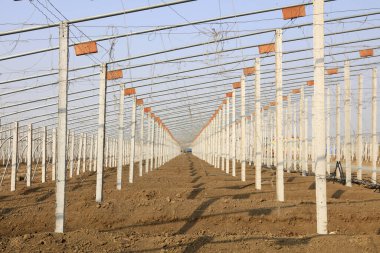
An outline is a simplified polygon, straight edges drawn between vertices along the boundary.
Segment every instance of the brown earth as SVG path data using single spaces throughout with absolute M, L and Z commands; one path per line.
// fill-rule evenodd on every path
M 24 182 L 18 182 L 18 190 L 12 194 L 7 188 L 2 187 L 0 195 L 0 252 L 254 252 L 380 252 L 380 194 L 356 185 L 351 188 L 338 184 L 328 183 L 328 215 L 330 236 L 316 236 L 315 201 L 314 177 L 303 177 L 295 173 L 285 173 L 285 203 L 275 201 L 275 172 L 266 168 L 263 173 L 263 191 L 255 191 L 253 167 L 248 169 L 247 182 L 243 182 L 213 167 L 191 155 L 187 154 L 177 157 L 160 168 L 141 177 L 137 177 L 134 184 L 126 184 L 126 170 L 124 170 L 122 191 L 116 190 L 116 169 L 107 169 L 105 175 L 104 202 L 100 204 L 95 203 L 95 172 L 88 172 L 67 181 L 67 193 L 66 234 L 54 234 L 54 210 L 55 204 L 54 183 L 36 184 L 29 188 L 22 186 Z

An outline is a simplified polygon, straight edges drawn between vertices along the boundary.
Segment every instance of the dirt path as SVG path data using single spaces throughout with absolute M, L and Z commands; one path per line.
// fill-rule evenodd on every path
M 240 182 L 239 177 L 235 178 L 211 166 L 191 155 L 185 154 L 174 159 L 162 167 L 139 178 L 131 185 L 124 182 L 122 192 L 115 189 L 116 176 L 115 169 L 107 169 L 105 181 L 105 201 L 101 204 L 95 204 L 95 173 L 87 173 L 68 181 L 67 190 L 67 233 L 60 235 L 48 232 L 54 230 L 54 184 L 50 183 L 36 185 L 29 189 L 20 187 L 14 194 L 2 189 L 0 196 L 0 251 L 9 252 L 156 252 L 164 251 L 175 252 L 268 252 L 276 251 L 309 252 L 321 251 L 326 252 L 380 252 L 380 194 L 357 186 L 350 188 L 336 184 L 328 183 L 328 194 L 329 230 L 334 234 L 322 237 L 315 235 L 316 228 L 315 217 L 315 195 L 313 177 L 302 177 L 297 174 L 285 173 L 285 203 L 275 201 L 275 179 L 273 171 L 265 170 L 263 174 L 263 191 L 256 191 L 254 185 L 253 168 L 248 169 L 247 182 Z

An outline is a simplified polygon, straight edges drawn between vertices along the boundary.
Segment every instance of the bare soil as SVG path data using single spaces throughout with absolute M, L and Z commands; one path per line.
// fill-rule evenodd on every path
M 95 172 L 88 172 L 67 181 L 67 193 L 66 234 L 53 234 L 55 222 L 55 182 L 37 183 L 27 189 L 23 182 L 18 182 L 17 191 L 13 193 L 3 187 L 0 193 L 0 252 L 277 252 L 380 252 L 380 194 L 356 185 L 351 188 L 335 183 L 328 182 L 328 214 L 330 235 L 320 236 L 316 234 L 315 201 L 315 191 L 314 176 L 303 177 L 296 173 L 285 173 L 285 202 L 281 203 L 275 200 L 275 175 L 273 170 L 267 169 L 263 170 L 263 187 L 261 191 L 255 190 L 254 179 L 254 168 L 248 167 L 247 182 L 240 182 L 238 167 L 237 177 L 233 177 L 189 154 L 183 154 L 156 170 L 136 179 L 134 184 L 126 184 L 127 172 L 124 170 L 122 191 L 116 190 L 116 169 L 110 168 L 105 171 L 104 202 L 100 204 L 95 203 Z

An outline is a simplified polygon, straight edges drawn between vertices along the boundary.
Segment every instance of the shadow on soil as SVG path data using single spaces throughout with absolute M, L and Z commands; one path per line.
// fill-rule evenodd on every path
M 335 191 L 331 197 L 335 199 L 339 199 L 343 194 L 345 191 L 346 190 L 339 190 Z
M 191 243 L 187 245 L 183 252 L 185 253 L 189 253 L 196 252 L 205 245 L 213 241 L 213 237 L 207 236 L 201 236 L 196 239 L 196 240 Z
M 216 198 L 212 198 L 207 200 L 197 207 L 187 220 L 187 221 L 183 227 L 176 233 L 179 234 L 184 234 L 193 227 L 198 220 L 209 206 L 217 200 Z
M 179 244 L 175 246 L 170 245 L 165 247 L 165 250 L 173 250 L 185 247 L 183 252 L 188 253 L 193 252 L 197 252 L 203 247 L 208 244 L 216 245 L 221 244 L 233 244 L 252 241 L 260 241 L 264 240 L 266 241 L 270 241 L 274 243 L 274 245 L 295 247 L 309 244 L 312 238 L 317 237 L 317 236 L 306 237 L 302 238 L 283 238 L 285 237 L 278 238 L 258 236 L 256 237 L 247 237 L 239 239 L 232 239 L 218 240 L 212 236 L 203 235 L 191 242 L 186 244 Z M 144 252 L 157 251 L 163 248 L 150 248 L 148 249 L 143 249 L 135 252 Z

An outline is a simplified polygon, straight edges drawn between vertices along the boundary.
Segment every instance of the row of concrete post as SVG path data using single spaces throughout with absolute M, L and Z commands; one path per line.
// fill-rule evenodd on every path
M 314 79 L 311 84 L 314 88 L 311 103 L 312 111 L 308 113 L 309 102 L 305 94 L 305 86 L 291 91 L 291 93 L 283 97 L 282 70 L 282 33 L 280 29 L 276 30 L 274 50 L 275 56 L 275 100 L 268 105 L 263 106 L 260 94 L 260 58 L 255 58 L 255 108 L 251 115 L 247 115 L 245 105 L 246 75 L 241 76 L 240 85 L 233 85 L 232 97 L 227 92 L 226 99 L 195 139 L 192 145 L 194 154 L 216 167 L 229 172 L 230 161 L 232 165 L 232 175 L 236 176 L 236 164 L 239 159 L 241 167 L 240 172 L 242 181 L 246 180 L 246 162 L 255 165 L 255 189 L 261 189 L 261 170 L 263 165 L 276 168 L 276 195 L 278 201 L 284 201 L 284 171 L 299 171 L 305 176 L 310 173 L 309 168 L 309 163 L 311 159 L 311 169 L 315 176 L 316 188 L 317 232 L 321 234 L 327 234 L 326 174 L 330 173 L 330 167 L 332 162 L 330 126 L 331 122 L 331 102 L 330 90 L 327 88 L 327 101 L 325 101 L 324 30 L 324 0 L 314 0 L 313 28 L 314 48 Z M 351 130 L 351 83 L 350 62 L 346 59 L 344 66 L 344 139 L 343 153 L 345 158 L 344 164 L 346 175 L 346 185 L 351 187 L 352 158 L 356 157 L 358 169 L 357 174 L 358 179 L 362 179 L 363 144 L 362 121 L 362 76 L 359 74 L 358 125 L 356 154 L 353 155 Z M 376 163 L 378 156 L 378 146 L 376 134 L 376 122 L 377 106 L 376 102 L 377 80 L 377 69 L 372 69 L 372 78 L 371 152 L 371 175 L 372 181 L 376 182 Z M 336 118 L 336 150 L 335 161 L 341 161 L 340 110 L 340 89 L 337 85 Z M 235 109 L 236 89 L 240 87 L 241 105 L 241 115 L 240 122 L 236 120 Z M 308 130 L 310 113 L 311 114 L 312 138 L 310 147 Z M 300 94 L 299 103 L 299 113 L 297 114 L 296 94 Z M 232 116 L 228 111 L 232 99 Z M 247 118 L 250 126 L 246 130 Z M 238 127 L 240 135 L 235 135 Z M 288 101 L 286 107 L 284 101 Z

